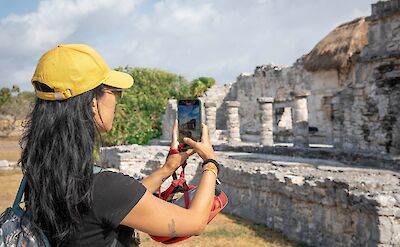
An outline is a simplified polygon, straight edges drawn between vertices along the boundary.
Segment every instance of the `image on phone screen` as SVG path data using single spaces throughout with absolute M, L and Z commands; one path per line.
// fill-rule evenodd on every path
M 189 137 L 197 141 L 201 140 L 201 112 L 200 101 L 195 99 L 196 100 L 178 100 L 178 109 L 179 137 L 178 141 L 181 143 L 184 143 L 183 140 L 184 137 Z

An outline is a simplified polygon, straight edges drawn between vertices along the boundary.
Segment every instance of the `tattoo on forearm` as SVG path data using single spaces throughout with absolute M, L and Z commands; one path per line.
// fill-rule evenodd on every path
M 169 232 L 170 232 L 170 236 L 175 236 L 173 237 L 177 236 L 175 227 L 175 223 L 174 219 L 172 219 L 170 224 L 168 224 Z

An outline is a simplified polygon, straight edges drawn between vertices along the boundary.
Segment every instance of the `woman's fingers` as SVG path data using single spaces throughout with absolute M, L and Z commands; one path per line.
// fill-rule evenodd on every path
M 205 143 L 203 142 L 207 142 L 209 141 L 208 126 L 204 124 L 202 124 L 202 142 Z
M 173 149 L 178 149 L 178 144 L 179 146 L 178 139 L 178 121 L 176 118 L 172 129 L 172 136 L 170 148 Z
M 194 155 L 192 154 L 196 153 L 194 149 L 190 149 L 184 152 L 189 156 Z
M 172 140 L 176 140 L 177 142 L 178 138 L 178 121 L 179 120 L 175 119 L 172 131 Z

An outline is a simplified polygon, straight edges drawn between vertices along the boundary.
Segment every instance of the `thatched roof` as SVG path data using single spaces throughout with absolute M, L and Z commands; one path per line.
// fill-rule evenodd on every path
M 368 24 L 363 16 L 362 17 L 343 24 L 337 27 L 319 42 L 311 51 L 311 52 L 304 57 L 304 66 L 307 70 L 311 71 L 335 69 L 343 68 L 347 66 L 351 57 L 354 53 L 358 53 L 366 46 L 368 41 L 367 37 L 368 29 Z

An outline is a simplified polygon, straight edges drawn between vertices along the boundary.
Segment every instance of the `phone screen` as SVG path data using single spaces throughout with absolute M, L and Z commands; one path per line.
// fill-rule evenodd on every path
M 179 137 L 178 139 L 179 143 L 184 143 L 183 140 L 184 137 L 189 137 L 196 141 L 201 141 L 201 109 L 200 100 L 196 99 L 188 99 L 186 100 L 178 100 L 178 111 Z

